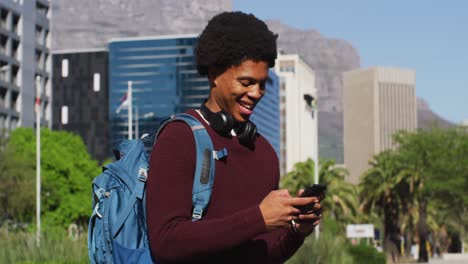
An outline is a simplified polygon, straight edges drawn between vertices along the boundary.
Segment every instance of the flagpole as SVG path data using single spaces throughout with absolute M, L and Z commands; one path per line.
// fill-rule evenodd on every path
M 138 106 L 135 106 L 135 117 L 136 115 L 135 120 L 135 139 L 138 139 L 139 137 L 139 122 L 138 118 L 139 120 Z
M 40 246 L 41 220 L 41 190 L 41 166 L 40 162 L 41 158 L 40 133 L 41 106 L 41 96 L 42 92 L 41 81 L 41 77 L 37 75 L 36 80 L 36 99 L 35 103 L 36 111 L 36 226 L 36 243 L 38 248 Z
M 132 125 L 132 81 L 128 81 L 128 99 L 126 100 L 129 100 L 128 113 L 128 139 L 132 139 L 133 130 Z

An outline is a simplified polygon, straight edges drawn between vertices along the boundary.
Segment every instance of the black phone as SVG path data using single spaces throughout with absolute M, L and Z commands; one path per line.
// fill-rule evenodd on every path
M 300 197 L 318 197 L 322 194 L 324 194 L 327 188 L 327 186 L 323 184 L 313 184 L 308 186 L 307 186 L 303 193 L 302 193 Z
M 326 192 L 327 186 L 322 184 L 313 184 L 308 186 L 307 186 L 303 193 L 299 196 L 302 197 L 316 197 L 320 199 L 322 199 Z M 312 203 L 307 205 L 296 207 L 303 212 L 307 212 L 311 210 L 315 204 L 316 203 Z

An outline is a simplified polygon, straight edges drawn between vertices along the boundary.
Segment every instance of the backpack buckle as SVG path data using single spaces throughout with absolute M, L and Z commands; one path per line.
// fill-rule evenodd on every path
M 139 171 L 138 176 L 138 180 L 143 181 L 141 182 L 146 182 L 147 178 L 147 169 L 143 168 L 140 168 Z
M 99 203 L 97 203 L 94 210 L 95 214 L 101 219 L 102 219 L 103 215 L 100 213 L 98 209 L 99 209 Z
M 216 151 L 217 150 L 213 150 L 213 158 L 217 160 L 220 160 L 226 157 L 227 157 L 228 153 L 226 148 L 223 148 L 223 149 Z
M 198 208 L 194 208 L 192 216 L 192 219 L 196 221 L 196 220 L 200 220 L 202 218 L 203 210 L 204 209 Z

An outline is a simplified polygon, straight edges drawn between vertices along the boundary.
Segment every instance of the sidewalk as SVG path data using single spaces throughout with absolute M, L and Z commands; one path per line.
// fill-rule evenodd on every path
M 468 254 L 464 253 L 466 254 L 444 254 L 442 258 L 436 258 L 430 259 L 429 263 L 432 264 L 464 264 L 468 263 Z

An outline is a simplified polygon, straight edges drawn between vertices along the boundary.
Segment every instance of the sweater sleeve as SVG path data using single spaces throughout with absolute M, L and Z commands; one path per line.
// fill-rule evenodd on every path
M 283 263 L 293 255 L 300 247 L 303 243 L 305 238 L 303 235 L 296 233 L 294 231 L 286 229 L 281 229 L 269 232 L 260 235 L 256 237 L 255 241 L 263 240 L 267 246 L 267 255 L 268 263 Z M 279 179 L 280 179 L 279 172 L 279 165 L 277 161 L 275 164 L 277 168 L 278 173 L 275 177 L 275 189 L 278 189 Z
M 150 245 L 152 254 L 159 262 L 178 262 L 191 259 L 200 259 L 234 247 L 266 231 L 265 224 L 258 205 L 235 212 L 222 218 L 212 219 L 205 219 L 195 222 L 191 222 L 192 206 L 191 197 L 195 164 L 195 141 L 189 127 L 182 122 L 173 122 L 166 127 L 155 144 L 151 153 L 149 174 L 147 186 L 147 219 Z
M 256 238 L 264 241 L 265 240 L 267 245 L 268 259 L 268 263 L 283 263 L 293 255 L 300 247 L 303 243 L 305 238 L 304 236 L 287 229 L 281 229 L 275 231 L 266 233 Z

